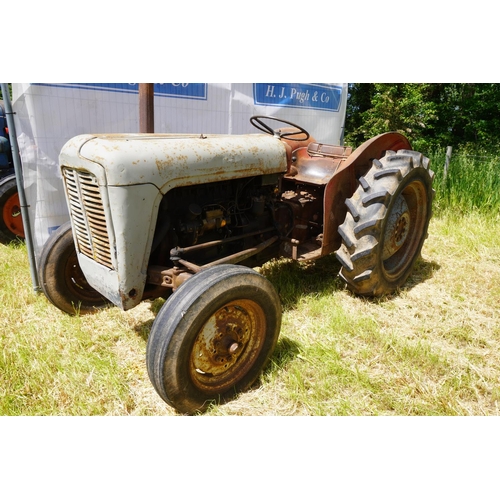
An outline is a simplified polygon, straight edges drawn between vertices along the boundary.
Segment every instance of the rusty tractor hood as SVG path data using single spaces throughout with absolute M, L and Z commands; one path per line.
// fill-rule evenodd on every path
M 230 135 L 154 134 L 104 134 L 94 135 L 86 134 L 74 137 L 63 146 L 59 157 L 60 165 L 88 170 L 97 177 L 99 185 L 116 186 L 126 186 L 149 183 L 155 185 L 163 194 L 175 187 L 260 175 L 285 172 L 287 167 L 285 146 L 278 138 L 264 134 Z

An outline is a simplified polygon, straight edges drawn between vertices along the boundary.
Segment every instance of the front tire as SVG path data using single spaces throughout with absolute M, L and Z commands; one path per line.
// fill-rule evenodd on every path
M 342 266 L 340 275 L 352 292 L 362 296 L 380 296 L 391 293 L 403 285 L 411 273 L 425 240 L 432 211 L 432 202 L 434 195 L 432 185 L 434 174 L 429 168 L 429 160 L 420 153 L 409 150 L 401 150 L 397 152 L 389 151 L 381 160 L 373 160 L 372 166 L 366 175 L 360 178 L 360 184 L 352 197 L 345 202 L 348 209 L 344 223 L 339 228 L 342 244 L 336 255 Z
M 102 295 L 89 285 L 79 265 L 70 222 L 67 222 L 61 226 L 52 234 L 44 245 L 38 266 L 39 283 L 47 298 L 58 308 L 71 315 L 92 313 L 110 304 Z
M 190 414 L 203 411 L 212 402 L 225 402 L 246 389 L 257 379 L 276 346 L 281 324 L 281 308 L 279 298 L 274 288 L 266 278 L 249 268 L 233 265 L 219 265 L 200 272 L 187 280 L 166 302 L 155 319 L 148 340 L 146 359 L 149 377 L 155 389 L 164 401 L 181 413 Z

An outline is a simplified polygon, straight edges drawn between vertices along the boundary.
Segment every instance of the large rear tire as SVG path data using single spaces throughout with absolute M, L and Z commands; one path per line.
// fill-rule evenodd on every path
M 25 239 L 23 222 L 21 214 L 20 204 L 16 180 L 15 176 L 10 176 L 0 180 L 0 243 L 8 243 L 12 241 Z
M 162 399 L 181 413 L 190 414 L 203 411 L 212 402 L 225 402 L 246 389 L 257 379 L 275 347 L 281 326 L 281 308 L 279 298 L 271 283 L 261 275 L 249 268 L 233 265 L 220 265 L 200 272 L 187 280 L 166 302 L 155 319 L 148 339 L 147 352 L 147 367 L 151 382 Z
M 67 222 L 61 226 L 52 234 L 44 245 L 38 265 L 39 284 L 47 297 L 56 307 L 71 315 L 92 313 L 108 305 L 109 301 L 89 285 L 79 265 L 70 222 Z
M 397 152 L 389 151 L 381 160 L 373 160 L 372 166 L 366 175 L 360 178 L 360 184 L 352 197 L 346 201 L 348 211 L 344 222 L 339 228 L 342 244 L 336 255 L 342 266 L 340 275 L 351 291 L 359 295 L 376 297 L 392 293 L 405 283 L 412 271 L 426 237 L 431 216 L 434 193 L 432 186 L 434 174 L 429 168 L 429 160 L 420 153 L 409 150 L 401 150 Z

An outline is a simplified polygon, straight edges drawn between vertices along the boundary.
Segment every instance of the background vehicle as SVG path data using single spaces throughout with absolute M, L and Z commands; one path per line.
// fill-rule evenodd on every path
M 255 115 L 250 122 L 265 134 L 229 135 L 180 135 L 168 134 L 80 135 L 67 142 L 59 157 L 71 220 L 50 236 L 43 250 L 38 267 L 40 283 L 48 299 L 66 313 L 91 312 L 111 302 L 127 311 L 144 300 L 162 296 L 168 298 L 154 321 L 148 341 L 146 360 L 150 378 L 158 394 L 181 413 L 201 411 L 212 401 L 224 401 L 250 386 L 258 377 L 276 345 L 281 323 L 280 299 L 266 278 L 251 269 L 277 256 L 306 261 L 335 252 L 342 266 L 340 275 L 352 292 L 366 296 L 378 296 L 396 291 L 409 277 L 426 237 L 431 214 L 433 173 L 429 168 L 429 160 L 412 149 L 407 139 L 397 132 L 376 136 L 352 152 L 350 148 L 317 143 L 306 130 L 292 123 Z
M 22 220 L 20 205 L 15 174 L 13 165 L 11 148 L 3 101 L 0 101 L 0 243 L 7 243 L 19 238 L 23 239 L 25 235 Z

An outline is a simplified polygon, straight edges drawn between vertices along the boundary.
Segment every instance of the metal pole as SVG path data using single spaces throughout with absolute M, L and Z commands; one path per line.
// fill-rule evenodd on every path
M 17 137 L 10 98 L 8 83 L 0 83 L 1 87 L 5 106 L 6 118 L 9 131 L 9 137 L 11 145 L 14 167 L 22 217 L 25 235 L 25 239 L 28 255 L 31 277 L 35 292 L 40 290 L 36 268 L 36 262 L 29 218 L 28 207 L 25 194 L 22 168 L 17 140 Z
M 443 179 L 444 181 L 447 177 L 449 165 L 452 153 L 452 147 L 450 146 L 448 146 L 446 152 L 445 164 L 444 169 Z
M 140 133 L 154 133 L 154 84 L 150 83 L 139 83 L 139 117 Z

